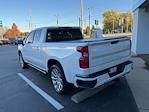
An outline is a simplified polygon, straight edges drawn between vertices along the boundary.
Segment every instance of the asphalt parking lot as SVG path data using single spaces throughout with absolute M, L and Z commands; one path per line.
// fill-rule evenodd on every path
M 79 92 L 84 90 L 81 89 L 71 88 L 70 93 L 66 95 L 62 96 L 58 95 L 54 90 L 51 85 L 49 78 L 45 75 L 34 69 L 30 67 L 23 71 L 19 65 L 19 63 L 17 55 L 17 46 L 0 46 L 0 112 L 138 112 L 138 108 L 135 101 L 126 79 L 124 78 L 119 82 L 114 83 L 105 89 L 92 96 L 80 103 L 76 103 L 71 100 L 71 97 L 75 94 Z M 49 102 L 34 89 L 30 85 L 29 83 L 28 83 L 19 76 L 18 73 L 22 73 L 24 77 L 30 81 L 37 87 L 43 91 L 45 93 L 51 98 L 52 98 L 56 101 L 64 107 L 58 110 Z

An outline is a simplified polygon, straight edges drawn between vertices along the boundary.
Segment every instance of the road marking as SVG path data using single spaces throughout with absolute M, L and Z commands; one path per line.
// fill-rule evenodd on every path
M 76 103 L 79 103 L 94 95 L 99 92 L 111 85 L 114 83 L 112 82 L 110 83 L 109 83 L 94 89 L 86 89 L 73 95 L 71 98 L 72 101 Z
M 50 96 L 42 90 L 32 82 L 28 79 L 21 73 L 18 73 L 18 74 L 26 83 L 30 85 L 30 87 L 31 87 L 39 94 L 45 99 L 58 110 L 60 110 L 64 108 L 64 106 L 62 105 L 57 101 Z

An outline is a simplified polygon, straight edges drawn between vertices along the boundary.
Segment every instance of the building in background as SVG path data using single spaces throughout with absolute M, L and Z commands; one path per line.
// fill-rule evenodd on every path
M 135 18 L 134 16 L 134 20 L 135 19 L 133 32 L 132 45 L 132 50 L 136 55 L 140 55 L 146 62 L 147 65 L 149 65 L 149 0 L 137 0 L 133 8 Z

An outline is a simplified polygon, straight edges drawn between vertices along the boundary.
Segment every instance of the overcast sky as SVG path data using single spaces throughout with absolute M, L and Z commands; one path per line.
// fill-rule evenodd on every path
M 28 28 L 29 20 L 29 15 L 31 15 L 33 24 L 34 27 L 51 26 L 55 26 L 56 24 L 56 15 L 58 15 L 60 21 L 60 25 L 63 25 L 68 26 L 66 25 L 73 26 L 77 26 L 79 22 L 78 23 L 79 20 L 78 19 L 80 15 L 80 0 L 1 0 L 0 15 L 0 20 L 4 21 L 3 22 L 3 25 L 9 27 L 13 24 L 11 23 L 16 23 L 19 27 L 21 30 L 26 31 L 30 28 Z M 94 22 L 94 20 L 97 19 L 99 20 L 100 25 L 102 25 L 102 13 L 108 10 L 114 9 L 123 12 L 127 12 L 132 10 L 133 0 L 84 0 L 84 15 L 86 19 L 86 25 L 88 25 L 88 17 L 87 19 L 88 13 L 88 8 L 90 8 L 91 12 L 91 20 L 93 24 Z

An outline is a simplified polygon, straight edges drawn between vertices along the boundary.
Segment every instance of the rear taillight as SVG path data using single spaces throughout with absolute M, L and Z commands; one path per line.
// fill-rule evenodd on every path
M 77 51 L 81 53 L 82 55 L 80 59 L 79 58 L 80 68 L 85 68 L 83 69 L 88 68 L 89 68 L 89 51 L 88 46 L 83 46 L 85 47 L 77 47 Z

